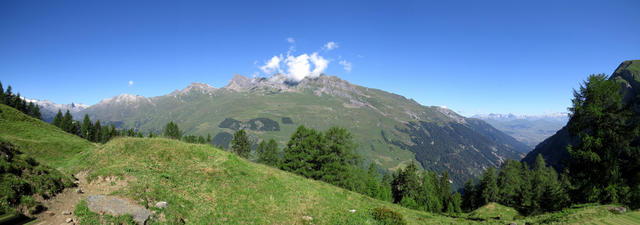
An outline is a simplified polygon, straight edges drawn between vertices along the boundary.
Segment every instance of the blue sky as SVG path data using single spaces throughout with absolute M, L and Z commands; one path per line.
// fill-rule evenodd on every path
M 5 87 L 9 84 L 29 98 L 48 99 L 58 103 L 80 102 L 93 105 L 102 99 L 125 93 L 152 96 L 164 95 L 194 82 L 203 82 L 216 87 L 225 86 L 235 73 L 250 76 L 268 76 L 260 69 L 273 57 L 282 55 L 281 70 L 288 72 L 285 61 L 288 53 L 293 57 L 316 54 L 329 64 L 323 73 L 335 75 L 356 84 L 385 90 L 412 98 L 424 105 L 444 105 L 467 116 L 479 113 L 541 114 L 567 111 L 573 89 L 591 73 L 611 73 L 623 60 L 640 58 L 640 1 L 450 1 L 445 2 L 417 1 L 254 1 L 13 1 L 0 1 L 0 80 Z M 338 46 L 330 50 L 324 47 L 330 41 Z M 350 72 L 339 62 L 343 61 L 352 66 Z

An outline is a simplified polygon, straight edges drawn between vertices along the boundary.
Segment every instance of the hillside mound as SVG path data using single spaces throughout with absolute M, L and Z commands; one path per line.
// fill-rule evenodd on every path
M 513 208 L 502 205 L 498 203 L 494 203 L 492 202 L 469 213 L 468 218 L 475 220 L 487 220 L 491 219 L 502 220 L 512 220 L 517 219 L 521 217 L 519 213 Z
M 386 208 L 399 213 L 411 224 L 422 223 L 440 223 L 444 221 L 455 222 L 453 218 L 406 209 L 390 203 L 377 200 L 318 181 L 311 180 L 266 166 L 249 162 L 234 155 L 211 147 L 207 145 L 192 144 L 161 138 L 117 138 L 98 148 L 94 152 L 83 157 L 79 169 L 89 171 L 88 180 L 112 175 L 136 178 L 116 193 L 137 201 L 153 210 L 169 223 L 177 223 L 181 221 L 198 224 L 218 223 L 251 224 L 375 224 L 377 220 L 371 215 L 375 208 Z M 167 207 L 161 209 L 154 206 L 158 202 L 167 202 Z

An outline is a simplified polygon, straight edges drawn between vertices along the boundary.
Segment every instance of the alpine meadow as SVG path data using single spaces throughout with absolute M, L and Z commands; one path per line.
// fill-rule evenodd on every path
M 232 2 L 180 1 L 89 1 L 29 2 L 9 0 L 0 2 L 0 213 L 0 224 L 141 224 L 381 224 L 640 224 L 640 46 L 640 30 L 640 2 L 628 0 L 602 1 L 488 1 L 484 2 L 380 1 L 236 1 Z

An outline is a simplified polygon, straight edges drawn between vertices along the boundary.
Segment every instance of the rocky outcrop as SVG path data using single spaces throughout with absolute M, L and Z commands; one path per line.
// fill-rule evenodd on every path
M 87 205 L 90 211 L 98 213 L 105 213 L 114 216 L 120 216 L 128 214 L 139 224 L 143 225 L 152 214 L 150 211 L 143 207 L 135 204 L 130 203 L 122 199 L 110 196 L 100 195 L 95 195 L 87 197 Z

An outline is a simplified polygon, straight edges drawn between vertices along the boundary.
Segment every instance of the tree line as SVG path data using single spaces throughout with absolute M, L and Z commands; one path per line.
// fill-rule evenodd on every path
M 309 178 L 322 181 L 378 199 L 403 205 L 410 208 L 432 212 L 445 212 L 453 214 L 461 212 L 462 197 L 459 192 L 451 193 L 451 182 L 446 172 L 439 176 L 434 172 L 420 171 L 413 163 L 391 175 L 385 173 L 383 176 L 372 162 L 367 169 L 363 168 L 362 158 L 354 151 L 357 147 L 351 134 L 345 128 L 333 127 L 323 132 L 300 125 L 292 135 L 281 152 L 275 139 L 261 141 L 256 148 L 255 161 Z M 252 142 L 244 130 L 239 130 L 234 133 L 230 149 L 234 153 L 245 158 L 250 158 Z
M 32 102 L 27 102 L 24 98 L 20 96 L 20 93 L 14 94 L 11 86 L 8 84 L 6 91 L 4 89 L 0 81 L 0 104 L 4 104 L 20 111 L 25 114 L 30 116 L 42 120 L 40 111 L 40 107 Z

